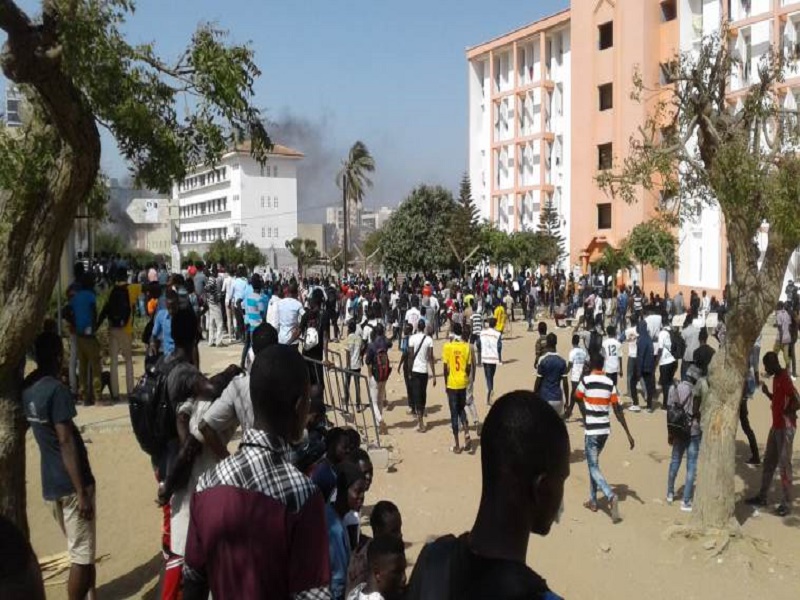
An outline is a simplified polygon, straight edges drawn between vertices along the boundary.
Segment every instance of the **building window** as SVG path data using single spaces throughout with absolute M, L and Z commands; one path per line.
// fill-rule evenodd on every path
M 234 195 L 233 197 L 233 201 L 235 202 L 239 201 L 240 197 L 239 195 Z
M 612 143 L 607 143 L 598 145 L 598 170 L 607 170 L 612 168 L 613 154 L 613 147 Z
M 598 26 L 599 36 L 599 50 L 604 50 L 613 47 L 613 21 L 610 21 Z
M 612 212 L 610 203 L 597 204 L 597 226 L 599 230 L 604 230 L 611 229 L 612 225 Z
M 266 236 L 266 228 L 264 227 L 262 227 L 262 238 L 265 238 Z
M 609 110 L 613 108 L 613 83 L 609 83 L 598 86 L 599 96 L 599 110 L 602 111 Z
M 264 209 L 265 207 L 265 198 L 263 195 L 261 198 L 261 208 Z
M 677 4 L 676 0 L 663 0 L 661 4 L 662 22 L 667 22 L 675 20 L 677 17 Z
M 235 171 L 239 170 L 240 166 L 238 163 L 232 165 L 232 170 Z
M 278 228 L 279 227 L 275 227 L 274 230 L 274 237 L 279 237 Z
M 277 195 L 274 199 L 273 204 L 273 208 L 277 209 L 278 207 L 278 198 Z
M 271 177 L 271 168 L 272 167 L 268 166 L 266 168 L 266 175 L 267 177 Z
M 273 168 L 273 177 L 278 177 L 278 167 L 276 164 Z

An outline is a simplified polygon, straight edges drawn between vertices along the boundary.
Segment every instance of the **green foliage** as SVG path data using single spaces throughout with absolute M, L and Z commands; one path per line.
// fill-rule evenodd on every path
M 461 263 L 475 247 L 478 242 L 479 226 L 479 212 L 474 203 L 471 192 L 471 185 L 468 174 L 465 173 L 461 181 L 457 208 L 453 215 L 450 240 L 456 255 L 456 263 Z
M 427 272 L 437 269 L 451 267 L 455 261 L 447 240 L 452 238 L 451 225 L 458 206 L 451 192 L 440 186 L 421 185 L 412 191 L 385 225 L 381 237 L 381 247 L 383 251 L 383 263 L 389 271 L 406 272 L 422 271 Z
M 623 253 L 643 265 L 648 265 L 656 269 L 662 269 L 668 271 L 673 271 L 677 265 L 677 249 L 678 243 L 675 236 L 666 224 L 659 220 L 655 219 L 638 224 L 634 227 L 622 245 L 624 249 Z
M 181 265 L 184 266 L 192 265 L 196 265 L 200 262 L 203 262 L 203 258 L 198 252 L 194 250 L 190 250 L 189 252 L 181 256 Z
M 592 265 L 596 270 L 604 269 L 606 273 L 613 275 L 619 271 L 628 269 L 634 264 L 629 254 L 628 250 L 624 245 L 620 248 L 614 248 L 610 246 L 606 246 L 601 257 Z
M 480 218 L 480 212 L 475 204 L 472 196 L 471 183 L 469 175 L 466 171 L 463 176 L 460 184 L 458 201 L 461 206 L 469 217 L 469 223 L 473 228 L 477 228 L 479 226 Z
M 371 232 L 364 241 L 363 246 L 363 253 L 365 258 L 369 258 L 369 261 L 373 264 L 380 264 L 382 261 L 382 245 L 383 228 Z
M 540 231 L 544 232 L 556 244 L 556 252 L 549 254 L 545 263 L 549 266 L 559 267 L 562 259 L 566 255 L 565 243 L 565 239 L 561 234 L 561 217 L 553 201 L 552 197 L 548 197 L 543 204 L 540 214 Z
M 127 254 L 127 245 L 121 238 L 111 233 L 100 230 L 96 233 L 94 237 L 93 249 L 94 253 L 99 254 L 103 253 L 110 254 Z
M 238 238 L 231 238 L 217 240 L 210 245 L 204 257 L 206 263 L 223 265 L 230 270 L 234 269 L 240 264 L 244 265 L 250 269 L 264 264 L 264 256 L 258 247 L 251 242 L 243 242 Z
M 309 239 L 294 238 L 294 239 L 286 241 L 285 246 L 297 260 L 298 270 L 299 275 L 302 276 L 306 267 L 311 266 L 319 262 L 320 254 L 318 250 L 316 241 Z
M 518 270 L 523 270 L 527 268 L 535 269 L 540 265 L 552 265 L 557 264 L 562 252 L 557 238 L 544 231 L 531 232 L 526 230 L 510 234 L 509 238 L 511 257 L 510 263 Z

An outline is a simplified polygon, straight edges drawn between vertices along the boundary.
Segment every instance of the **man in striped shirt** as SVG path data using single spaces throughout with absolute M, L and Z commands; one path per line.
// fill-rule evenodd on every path
M 608 500 L 613 523 L 617 523 L 621 520 L 619 511 L 618 498 L 611 489 L 601 471 L 599 464 L 599 457 L 610 435 L 610 415 L 612 407 L 616 417 L 626 432 L 631 450 L 634 448 L 635 443 L 627 425 L 623 411 L 619 403 L 617 390 L 613 382 L 603 371 L 604 357 L 600 354 L 594 354 L 590 356 L 591 373 L 583 378 L 575 392 L 575 397 L 585 403 L 585 451 L 590 477 L 590 499 L 583 505 L 593 512 L 597 512 L 597 489 L 601 490 Z

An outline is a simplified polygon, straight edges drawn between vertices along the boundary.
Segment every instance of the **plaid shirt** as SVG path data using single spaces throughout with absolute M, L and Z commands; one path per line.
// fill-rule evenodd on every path
M 330 599 L 330 571 L 323 497 L 314 484 L 290 463 L 291 448 L 284 440 L 260 430 L 250 429 L 245 431 L 238 451 L 201 476 L 192 502 L 190 526 L 186 551 L 184 573 L 187 583 L 208 587 L 216 600 L 231 598 L 290 598 L 302 600 Z

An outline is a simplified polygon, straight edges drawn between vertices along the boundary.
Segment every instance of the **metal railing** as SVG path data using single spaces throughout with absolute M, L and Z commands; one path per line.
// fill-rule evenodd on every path
M 316 366 L 317 372 L 322 374 L 322 380 L 324 384 L 324 402 L 329 418 L 335 426 L 353 427 L 358 431 L 367 447 L 381 448 L 379 423 L 373 411 L 373 403 L 368 378 L 359 371 L 351 371 L 344 366 L 341 352 L 328 350 L 328 363 L 304 357 L 307 363 Z

